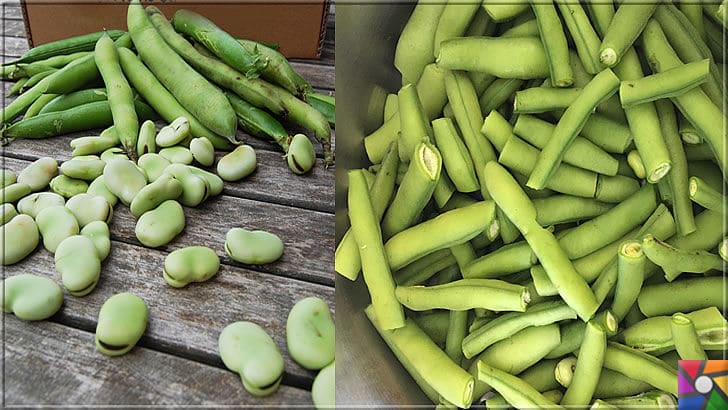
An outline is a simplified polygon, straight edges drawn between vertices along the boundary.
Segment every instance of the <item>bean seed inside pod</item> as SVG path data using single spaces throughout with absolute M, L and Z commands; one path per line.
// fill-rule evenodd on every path
M 144 301 L 137 296 L 130 293 L 119 293 L 106 300 L 99 311 L 98 322 L 95 337 L 96 349 L 107 356 L 120 356 L 130 351 L 137 343 L 145 331 L 148 320 L 148 310 Z
M 256 396 L 263 396 L 271 394 L 277 390 L 282 379 L 284 368 L 283 358 L 273 339 L 257 324 L 250 322 L 236 322 L 227 326 L 220 334 L 218 344 L 221 359 L 227 368 L 240 374 L 242 382 L 247 391 Z
M 281 257 L 283 253 L 284 247 L 282 240 L 277 236 L 271 233 L 263 231 L 250 231 L 240 228 L 233 228 L 226 234 L 225 249 L 229 256 L 239 262 L 247 264 L 265 264 L 273 262 Z
M 2 249 L 2 265 L 10 265 L 16 263 L 22 260 L 32 252 L 37 247 L 40 237 L 36 223 L 29 215 L 19 214 L 0 227 L 0 249 Z
M 59 285 L 48 277 L 29 274 L 20 274 L 5 279 L 0 286 L 3 290 L 0 299 L 4 312 L 11 312 L 21 319 L 30 321 L 43 320 L 53 316 L 61 307 L 63 300 L 63 294 Z
M 78 297 L 87 295 L 94 289 L 99 279 L 101 268 L 101 262 L 94 244 L 88 237 L 80 235 L 76 235 L 67 238 L 59 244 L 54 256 L 55 265 L 56 269 L 61 277 L 64 287 L 73 295 Z
M 103 173 L 104 178 L 104 182 L 108 189 L 125 204 L 129 205 L 140 190 L 147 185 L 147 180 L 144 174 L 139 170 L 135 164 L 127 159 L 113 159 L 108 161 Z
M 183 287 L 192 282 L 203 282 L 208 280 L 218 272 L 220 264 L 219 258 L 213 250 L 207 247 L 201 246 L 192 246 L 176 250 L 171 253 L 166 257 L 164 265 L 163 276 L 166 282 L 173 287 Z
M 75 196 L 69 199 L 65 205 L 73 214 L 76 218 L 81 228 L 94 221 L 101 221 L 109 223 L 113 216 L 113 207 L 107 202 L 105 198 L 84 193 Z
M 137 222 L 135 229 L 135 233 L 138 240 L 144 245 L 152 248 L 164 245 L 172 241 L 184 229 L 185 223 L 185 218 L 183 210 L 180 204 L 173 200 L 167 200 L 154 209 L 143 214 Z
M 334 360 L 335 352 L 335 325 L 326 302 L 317 297 L 307 297 L 297 302 L 289 313 L 286 325 L 286 334 L 288 350 L 292 358 L 303 367 L 314 370 L 322 369 Z
M 236 149 L 224 156 L 218 161 L 217 170 L 218 175 L 224 180 L 232 182 L 237 181 L 251 174 L 255 169 L 257 165 L 256 155 L 254 149 L 248 145 L 240 145 Z
M 52 178 L 58 175 L 58 164 L 55 159 L 48 157 L 42 157 L 27 166 L 17 177 L 17 182 L 29 185 L 33 191 L 38 191 L 43 189 L 48 186 Z
M 335 405 L 335 362 L 331 362 L 331 364 L 321 370 L 314 380 L 312 387 L 312 398 L 316 408 L 330 408 Z
M 19 201 L 17 208 L 20 213 L 26 214 L 36 219 L 37 214 L 44 209 L 53 206 L 65 206 L 65 199 L 61 196 L 52 192 L 40 192 L 28 195 Z
M 39 212 L 36 218 L 37 225 L 43 239 L 43 245 L 50 253 L 55 253 L 59 244 L 67 238 L 79 234 L 80 227 L 76 218 L 70 210 L 64 206 L 54 206 L 46 208 Z

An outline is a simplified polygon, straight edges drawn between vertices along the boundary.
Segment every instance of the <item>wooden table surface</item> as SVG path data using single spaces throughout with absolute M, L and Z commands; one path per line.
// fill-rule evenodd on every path
M 290 171 L 276 146 L 238 132 L 257 152 L 258 170 L 242 182 L 226 183 L 222 195 L 207 200 L 198 208 L 185 208 L 186 228 L 172 243 L 154 250 L 143 247 L 134 236 L 135 219 L 123 204 L 116 205 L 110 227 L 112 242 L 110 257 L 102 264 L 102 275 L 94 292 L 80 299 L 64 292 L 64 306 L 50 320 L 27 323 L 10 314 L 3 314 L 2 402 L 3 406 L 44 405 L 90 406 L 159 405 L 283 405 L 312 406 L 310 390 L 315 373 L 298 366 L 287 354 L 285 332 L 286 316 L 295 302 L 307 296 L 320 296 L 334 308 L 334 168 L 324 169 L 318 145 L 319 162 L 312 174 L 297 177 Z M 227 324 L 244 320 L 256 322 L 268 331 L 284 355 L 287 370 L 278 393 L 261 399 L 246 393 L 238 375 L 227 370 L 218 356 L 218 335 Z M 111 359 L 95 351 L 94 334 L 100 305 L 113 294 L 130 291 L 146 301 L 151 316 L 144 336 L 129 354 Z M 168 286 L 161 277 L 165 255 L 178 248 L 202 244 L 215 250 L 222 262 L 219 273 L 212 280 L 178 289 Z M 223 248 L 225 233 L 234 226 L 266 230 L 281 236 L 286 248 L 281 260 L 266 266 L 246 266 L 229 259 Z M 71 158 L 70 139 L 99 132 L 86 132 L 73 135 L 30 141 L 17 140 L 2 148 L 2 167 L 18 172 L 38 157 L 51 156 L 61 162 Z M 326 39 L 321 60 L 294 60 L 293 65 L 318 91 L 334 94 L 334 16 L 332 7 L 326 30 Z M 2 14 L 2 59 L 6 61 L 19 56 L 28 49 L 19 3 L 0 3 Z M 4 278 L 25 272 L 48 276 L 60 283 L 51 254 L 41 246 L 19 264 L 4 267 Z M 13 100 L 6 95 L 13 83 L 2 81 L 4 105 Z

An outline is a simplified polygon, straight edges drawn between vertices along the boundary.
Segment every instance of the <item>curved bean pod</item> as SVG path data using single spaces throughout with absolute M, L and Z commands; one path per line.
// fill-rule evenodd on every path
M 415 86 L 411 84 L 407 84 L 400 89 L 398 93 L 398 106 L 400 122 L 400 134 L 397 145 L 401 162 L 409 163 L 414 154 L 416 148 L 422 141 L 431 142 L 433 135 L 433 131 L 425 116 L 422 105 L 417 94 Z
M 653 101 L 664 98 L 670 98 L 680 95 L 697 86 L 704 83 L 709 78 L 709 66 L 710 60 L 706 59 L 700 61 L 684 64 L 637 80 L 623 81 L 620 86 L 619 95 L 623 107 L 626 108 L 643 103 Z
M 482 308 L 494 311 L 516 311 L 521 312 L 525 311 L 530 299 L 528 292 L 525 287 L 508 283 L 503 281 L 488 279 L 463 279 L 436 286 L 398 286 L 395 291 L 396 298 L 407 308 L 417 311 L 433 309 L 443 309 L 461 311 L 476 308 Z
M 482 361 L 477 362 L 479 380 L 491 386 L 503 396 L 507 402 L 517 408 L 538 408 L 543 407 L 561 409 L 562 407 L 552 402 L 531 386 L 517 377 L 497 369 L 486 364 Z
M 394 65 L 402 75 L 403 84 L 418 82 L 423 73 L 424 68 L 435 60 L 434 49 L 434 39 L 440 17 L 444 11 L 447 3 L 443 2 L 423 3 L 417 4 L 403 29 L 396 46 L 394 56 Z
M 695 251 L 677 248 L 659 240 L 648 234 L 642 241 L 642 246 L 645 253 L 652 262 L 662 267 L 665 272 L 665 277 L 668 281 L 672 281 L 683 272 L 704 273 L 713 269 L 720 270 L 723 266 L 723 260 L 717 255 L 704 251 L 699 250 Z
M 438 65 L 451 70 L 459 70 L 483 72 L 502 78 L 513 78 L 524 79 L 543 78 L 549 76 L 549 68 L 548 59 L 542 43 L 539 39 L 531 37 L 498 38 L 494 37 L 474 37 L 470 38 L 457 38 L 441 42 L 440 51 L 436 61 Z
M 479 189 L 479 184 L 473 167 L 473 163 L 470 155 L 465 145 L 454 126 L 453 122 L 448 118 L 443 118 L 432 121 L 432 125 L 436 144 L 442 157 L 442 161 L 451 179 L 459 192 L 472 192 Z
M 556 3 L 574 42 L 579 57 L 584 67 L 589 74 L 596 74 L 602 70 L 603 66 L 599 60 L 599 54 L 600 40 L 589 20 L 583 8 L 580 4 L 566 2 L 562 0 L 558 0 Z
M 617 371 L 624 374 L 629 377 L 646 382 L 657 388 L 671 393 L 677 396 L 677 386 L 674 382 L 676 375 L 675 370 L 671 368 L 664 362 L 650 355 L 621 344 L 613 342 L 608 342 L 604 358 L 604 367 Z
M 671 329 L 672 337 L 675 343 L 675 347 L 681 360 L 707 360 L 707 355 L 701 346 L 699 338 L 692 320 L 687 316 L 681 313 L 677 313 L 672 316 L 671 323 Z
M 599 58 L 602 63 L 610 67 L 615 66 L 620 60 L 623 55 L 632 45 L 644 28 L 648 21 L 652 16 L 658 4 L 629 4 L 624 7 L 620 6 L 617 10 L 612 19 L 604 34 L 599 53 Z
M 549 68 L 551 81 L 556 87 L 567 87 L 573 84 L 573 72 L 569 63 L 569 59 L 568 46 L 561 22 L 559 18 L 553 3 L 550 1 L 547 3 L 538 3 L 534 1 L 530 1 L 532 9 L 535 15 L 541 40 L 543 44 L 549 64 Z

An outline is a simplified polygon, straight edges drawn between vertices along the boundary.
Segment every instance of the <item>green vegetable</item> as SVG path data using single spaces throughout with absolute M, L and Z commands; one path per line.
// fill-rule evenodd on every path
M 106 300 L 99 311 L 98 323 L 96 328 L 95 341 L 97 350 L 108 356 L 119 356 L 128 353 L 137 343 L 145 331 L 149 316 L 146 304 L 141 298 L 130 293 L 118 293 Z
M 63 302 L 63 294 L 61 288 L 51 279 L 45 276 L 40 276 L 29 274 L 19 274 L 17 275 L 8 277 L 2 281 L 2 286 L 3 292 L 0 296 L 0 304 L 2 304 L 3 311 L 15 314 L 18 318 L 29 321 L 42 320 L 49 318 L 55 314 L 60 308 Z

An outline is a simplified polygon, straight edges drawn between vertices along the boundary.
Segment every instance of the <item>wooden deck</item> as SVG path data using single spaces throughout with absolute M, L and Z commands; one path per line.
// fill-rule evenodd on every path
M 312 406 L 310 388 L 315 374 L 293 363 L 286 351 L 285 324 L 288 312 L 295 302 L 310 295 L 320 296 L 334 308 L 334 168 L 323 168 L 319 147 L 319 163 L 311 174 L 301 177 L 290 172 L 280 151 L 267 142 L 238 133 L 257 150 L 258 170 L 244 181 L 226 184 L 222 195 L 207 200 L 198 208 L 184 208 L 187 222 L 184 232 L 168 245 L 156 250 L 144 248 L 134 236 L 135 219 L 124 205 L 116 205 L 111 225 L 112 249 L 109 258 L 103 263 L 101 278 L 94 292 L 79 299 L 66 293 L 64 304 L 59 313 L 45 322 L 25 322 L 9 314 L 3 314 L 2 402 L 2 406 L 92 406 L 257 405 Z M 257 322 L 271 334 L 284 356 L 287 370 L 278 393 L 260 399 L 245 392 L 238 375 L 225 368 L 217 352 L 218 335 L 227 324 L 243 320 Z M 95 351 L 94 336 L 98 312 L 105 299 L 119 292 L 132 292 L 145 300 L 150 312 L 149 326 L 137 347 L 123 357 L 109 358 Z M 165 256 L 172 250 L 191 245 L 206 245 L 217 251 L 222 263 L 219 273 L 208 282 L 175 289 L 165 283 L 161 274 Z M 279 235 L 285 243 L 285 253 L 278 262 L 263 266 L 244 266 L 227 257 L 223 248 L 225 233 L 233 227 L 263 229 Z M 2 167 L 18 172 L 38 157 L 51 156 L 60 161 L 71 159 L 70 139 L 98 132 L 87 132 L 74 135 L 31 141 L 16 140 L 2 149 Z M 326 39 L 321 60 L 294 60 L 293 66 L 320 92 L 334 93 L 334 19 L 333 6 L 327 25 Z M 5 61 L 19 56 L 28 49 L 19 3 L 1 1 L 2 29 L 0 56 Z M 26 260 L 3 269 L 4 278 L 24 272 L 50 276 L 59 282 L 51 254 L 40 246 Z M 2 81 L 3 105 L 13 100 L 6 95 L 13 83 Z

